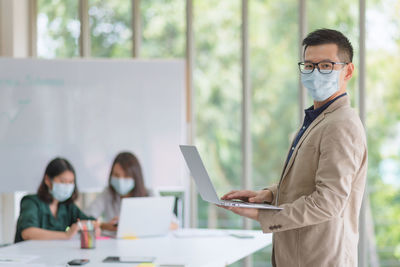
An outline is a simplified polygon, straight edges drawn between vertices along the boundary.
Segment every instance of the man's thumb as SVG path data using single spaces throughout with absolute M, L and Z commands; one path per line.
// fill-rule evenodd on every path
M 257 197 L 251 197 L 250 199 L 249 197 L 249 202 L 256 202 L 257 201 Z

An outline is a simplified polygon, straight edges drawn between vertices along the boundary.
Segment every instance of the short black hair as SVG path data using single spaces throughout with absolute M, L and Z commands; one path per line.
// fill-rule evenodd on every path
M 347 63 L 352 62 L 353 58 L 353 48 L 351 43 L 347 37 L 340 32 L 336 30 L 328 29 L 322 28 L 324 29 L 319 29 L 312 32 L 308 34 L 306 38 L 303 40 L 302 45 L 304 46 L 303 57 L 308 46 L 314 46 L 326 44 L 336 44 L 338 48 L 338 57 L 343 61 Z
M 71 171 L 74 176 L 74 183 L 75 185 L 73 193 L 71 197 L 64 202 L 68 204 L 74 202 L 78 197 L 79 192 L 78 191 L 75 171 L 71 163 L 67 159 L 57 157 L 51 161 L 47 166 L 41 183 L 38 189 L 37 195 L 42 201 L 46 203 L 50 203 L 53 201 L 53 197 L 50 192 L 50 190 L 46 184 L 45 179 L 46 175 L 52 180 L 57 176 L 61 174 L 66 171 Z

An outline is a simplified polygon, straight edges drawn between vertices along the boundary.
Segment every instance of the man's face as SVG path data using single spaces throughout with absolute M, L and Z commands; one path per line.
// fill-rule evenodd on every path
M 325 61 L 334 62 L 340 62 L 347 63 L 339 59 L 338 54 L 338 48 L 336 44 L 322 44 L 324 45 L 308 46 L 306 49 L 304 55 L 304 61 L 309 62 L 316 63 Z M 347 82 L 352 76 L 353 71 L 354 67 L 352 63 L 346 65 L 334 65 L 334 70 L 342 70 L 340 74 L 339 81 L 339 87 L 341 91 L 346 89 Z M 314 71 L 318 71 L 316 68 Z

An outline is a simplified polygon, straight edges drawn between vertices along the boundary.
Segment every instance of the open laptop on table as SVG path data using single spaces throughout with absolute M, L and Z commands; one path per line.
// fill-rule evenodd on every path
M 277 210 L 281 210 L 282 208 L 266 204 L 254 203 L 240 201 L 222 200 L 218 197 L 214 187 L 212 183 L 198 151 L 195 146 L 185 145 L 180 145 L 180 148 L 188 167 L 195 182 L 197 188 L 203 200 L 211 203 L 223 206 L 229 206 L 251 208 L 266 209 Z
M 122 201 L 117 233 L 117 238 L 132 239 L 139 237 L 161 236 L 167 234 L 172 220 L 174 197 L 143 197 L 123 198 Z

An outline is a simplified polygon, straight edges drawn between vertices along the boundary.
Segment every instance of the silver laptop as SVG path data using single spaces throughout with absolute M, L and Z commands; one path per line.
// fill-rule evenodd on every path
M 188 167 L 195 182 L 197 188 L 203 200 L 212 203 L 223 206 L 229 206 L 251 208 L 281 210 L 282 208 L 266 204 L 244 202 L 240 201 L 222 200 L 218 197 L 214 187 L 205 168 L 202 160 L 196 147 L 188 145 L 180 145 L 180 148 Z
M 172 220 L 174 197 L 141 197 L 123 198 L 122 201 L 117 233 L 117 238 L 128 239 L 134 239 L 138 237 L 160 236 L 167 234 Z

